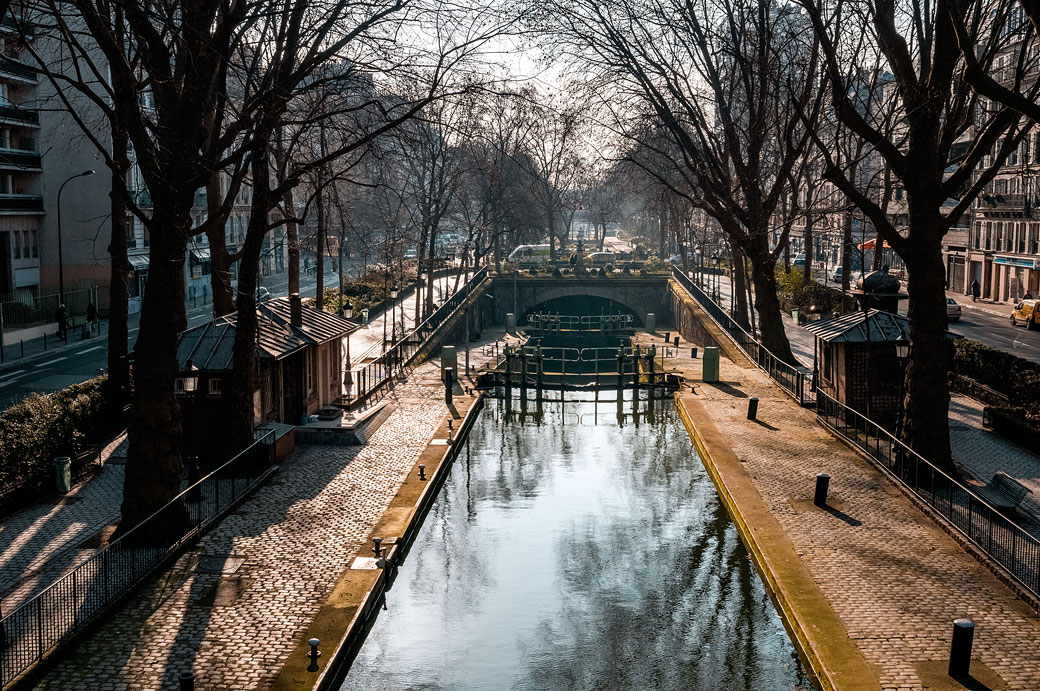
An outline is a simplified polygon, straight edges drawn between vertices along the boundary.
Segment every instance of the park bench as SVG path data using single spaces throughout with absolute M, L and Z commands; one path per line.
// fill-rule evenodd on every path
M 981 496 L 999 509 L 1012 509 L 1018 506 L 1030 491 L 1027 487 L 1003 472 L 998 470 L 994 475 L 990 483 L 975 490 Z

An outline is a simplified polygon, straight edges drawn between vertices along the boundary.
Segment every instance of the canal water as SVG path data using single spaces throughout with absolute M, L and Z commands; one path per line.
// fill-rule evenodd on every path
M 784 628 L 670 400 L 622 404 L 573 400 L 544 402 L 490 399 L 477 420 L 386 599 L 388 610 L 380 612 L 341 689 L 345 690 L 671 689 L 768 691 L 811 688 Z

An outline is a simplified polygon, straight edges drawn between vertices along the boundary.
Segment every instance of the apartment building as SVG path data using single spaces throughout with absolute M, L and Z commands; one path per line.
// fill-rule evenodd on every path
M 1014 302 L 1029 294 L 1033 296 L 1040 294 L 1040 133 L 1032 132 L 1010 156 L 996 177 L 974 203 L 970 235 L 963 250 L 965 272 L 964 285 L 959 281 L 951 282 L 951 289 L 968 292 L 973 279 L 980 281 L 982 298 L 1005 302 Z M 948 265 L 955 268 L 960 246 L 948 258 Z M 959 274 L 954 270 L 951 276 L 956 278 Z

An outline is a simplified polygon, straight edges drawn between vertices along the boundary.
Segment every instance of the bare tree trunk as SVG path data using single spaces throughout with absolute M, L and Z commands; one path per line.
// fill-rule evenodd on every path
M 324 197 L 323 191 L 319 191 L 315 197 L 316 219 L 316 245 L 317 249 L 315 267 L 316 282 L 315 295 L 315 308 L 321 310 L 324 302 L 323 290 L 326 225 Z
M 300 294 L 300 248 L 299 233 L 297 224 L 294 220 L 286 223 L 286 233 L 288 257 L 288 264 L 287 268 L 288 274 L 288 294 Z M 283 197 L 286 213 L 291 218 L 295 218 L 294 197 L 293 190 L 289 189 Z
M 117 162 L 118 168 L 111 171 L 112 180 L 111 201 L 111 237 L 109 247 L 111 262 L 109 294 L 109 320 L 107 342 L 107 360 L 108 374 L 106 399 L 110 414 L 121 416 L 123 407 L 128 399 L 130 391 L 129 363 L 127 359 L 128 341 L 128 281 L 132 271 L 127 257 L 128 233 L 128 210 L 121 193 L 129 163 L 127 157 L 128 139 L 124 130 L 117 125 L 113 130 L 113 160 Z
M 746 296 L 746 276 L 744 266 L 744 256 L 737 243 L 729 240 L 733 269 L 732 273 L 733 283 L 731 294 L 733 309 L 733 317 L 742 328 L 750 330 L 750 323 L 748 313 L 748 304 Z
M 948 372 L 952 356 L 952 345 L 945 335 L 946 319 L 944 278 L 945 274 L 941 251 L 941 232 L 934 232 L 932 243 L 921 242 L 906 257 L 909 270 L 908 292 L 909 296 L 908 312 L 911 345 L 905 381 L 905 421 L 902 428 L 902 440 L 944 470 L 955 472 L 951 458 L 948 419 L 949 403 Z M 919 228 L 930 219 L 915 219 L 915 230 Z M 941 225 L 941 218 L 932 218 L 932 224 Z
M 181 409 L 174 392 L 174 381 L 179 372 L 175 344 L 182 324 L 170 313 L 184 307 L 184 286 L 183 271 L 191 201 L 168 198 L 153 193 L 155 218 L 182 219 L 183 227 L 172 225 L 152 234 L 150 250 L 150 269 L 142 307 L 140 329 L 134 352 L 134 387 L 128 433 L 129 451 L 125 472 L 120 531 L 132 528 L 175 497 L 180 488 L 182 466 L 181 449 Z M 183 526 L 173 520 L 157 529 L 179 533 Z M 143 539 L 163 538 L 157 534 L 139 536 Z
M 207 231 L 207 238 L 210 248 L 210 282 L 212 295 L 213 317 L 219 317 L 235 312 L 235 299 L 231 284 L 230 259 L 223 225 L 211 225 Z M 207 209 L 209 218 L 214 218 L 218 215 L 221 204 L 220 173 L 214 172 L 207 183 Z

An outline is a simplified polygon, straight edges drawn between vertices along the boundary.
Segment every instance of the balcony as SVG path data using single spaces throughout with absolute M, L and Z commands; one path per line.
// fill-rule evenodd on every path
M 983 217 L 1031 217 L 1032 211 L 1031 198 L 1021 193 L 1013 194 L 981 194 L 975 203 L 976 209 Z
M 0 122 L 9 122 L 33 126 L 39 126 L 39 115 L 34 111 L 23 109 L 8 105 L 0 105 Z
M 11 170 L 41 170 L 41 153 L 34 151 L 22 150 L 16 149 L 0 148 L 0 169 Z
M 28 195 L 22 194 L 0 194 L 0 214 L 23 213 L 43 213 L 43 200 L 41 196 Z
M 26 82 L 35 84 L 37 81 L 37 70 L 30 66 L 20 62 L 12 57 L 0 54 L 0 77 L 12 77 Z

